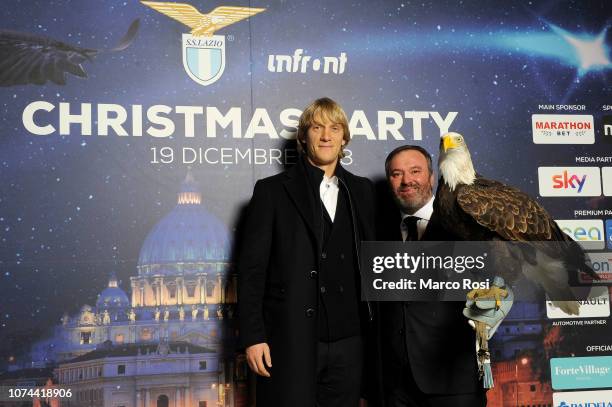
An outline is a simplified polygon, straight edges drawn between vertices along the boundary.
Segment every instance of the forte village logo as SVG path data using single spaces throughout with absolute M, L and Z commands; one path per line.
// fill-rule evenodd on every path
M 551 384 L 554 390 L 588 389 L 589 388 L 607 388 L 612 382 L 612 356 L 597 356 L 595 357 L 577 357 L 555 358 L 550 359 Z
M 184 33 L 182 38 L 183 67 L 191 79 L 204 86 L 210 85 L 218 80 L 224 72 L 226 63 L 225 52 L 225 36 L 214 35 L 215 32 L 225 27 L 264 11 L 264 8 L 257 8 L 222 6 L 216 8 L 208 14 L 202 14 L 194 7 L 186 3 L 140 1 L 145 5 L 186 25 L 193 30 L 188 34 Z

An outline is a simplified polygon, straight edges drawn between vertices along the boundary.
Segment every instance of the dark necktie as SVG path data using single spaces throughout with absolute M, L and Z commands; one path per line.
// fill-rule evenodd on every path
M 418 241 L 419 239 L 418 235 L 417 222 L 420 218 L 419 218 L 415 216 L 409 216 L 405 218 L 404 218 L 403 222 L 406 227 L 407 233 L 407 235 L 405 241 Z

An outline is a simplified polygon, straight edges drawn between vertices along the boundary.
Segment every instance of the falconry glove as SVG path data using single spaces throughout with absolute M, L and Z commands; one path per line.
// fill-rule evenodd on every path
M 476 330 L 476 344 L 477 360 L 480 378 L 483 379 L 483 388 L 490 388 L 494 387 L 491 366 L 491 359 L 488 344 L 488 342 L 510 310 L 512 306 L 514 297 L 511 289 L 505 285 L 505 281 L 500 277 L 495 277 L 491 288 L 474 290 L 470 291 L 467 295 L 467 299 L 465 307 L 463 311 L 464 316 L 468 318 L 470 325 Z

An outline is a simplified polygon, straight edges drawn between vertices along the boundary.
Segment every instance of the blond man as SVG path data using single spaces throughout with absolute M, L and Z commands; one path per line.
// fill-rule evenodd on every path
M 239 262 L 239 312 L 240 334 L 250 368 L 257 374 L 257 406 L 302 407 L 357 407 L 362 385 L 364 334 L 370 320 L 369 304 L 360 300 L 360 274 L 357 251 L 360 240 L 372 240 L 374 236 L 374 222 L 373 187 L 369 180 L 353 175 L 341 166 L 340 161 L 350 136 L 346 114 L 338 104 L 329 98 L 321 98 L 309 105 L 300 117 L 297 139 L 301 153 L 297 164 L 285 172 L 256 182 L 241 235 Z

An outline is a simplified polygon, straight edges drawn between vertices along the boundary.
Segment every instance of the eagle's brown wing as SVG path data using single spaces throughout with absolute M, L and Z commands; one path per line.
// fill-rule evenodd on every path
M 528 195 L 517 189 L 496 181 L 486 179 L 478 176 L 476 180 L 472 185 L 463 185 L 457 192 L 457 202 L 461 209 L 475 220 L 480 225 L 498 234 L 500 239 L 509 241 L 526 242 L 521 248 L 525 260 L 533 264 L 536 259 L 535 253 L 532 249 L 543 252 L 551 258 L 561 260 L 568 265 L 570 270 L 582 271 L 590 275 L 594 279 L 600 279 L 586 262 L 586 257 L 582 248 L 562 231 L 546 210 Z M 539 276 L 543 279 L 554 278 L 549 276 Z M 570 280 L 574 279 L 573 275 Z
M 496 181 L 478 177 L 472 185 L 465 185 L 460 188 L 457 195 L 457 201 L 462 210 L 469 215 L 479 224 L 498 234 L 502 239 L 512 241 L 532 241 L 565 240 L 563 236 L 559 236 L 559 228 L 545 209 L 529 196 L 517 189 Z

